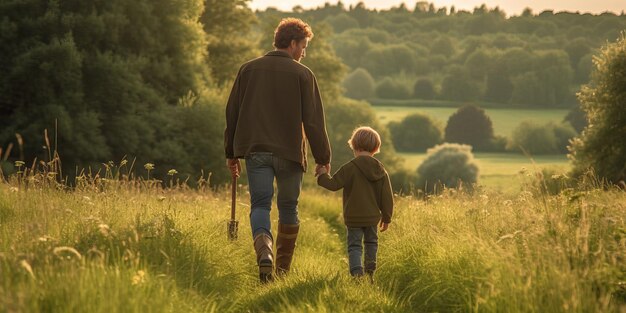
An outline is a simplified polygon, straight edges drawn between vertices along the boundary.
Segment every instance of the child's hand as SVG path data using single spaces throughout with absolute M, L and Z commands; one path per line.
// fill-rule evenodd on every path
M 326 167 L 318 167 L 316 170 L 315 177 L 316 175 L 316 177 L 327 173 L 327 171 Z
M 389 223 L 385 223 L 381 221 L 380 224 L 380 231 L 383 232 L 387 230 L 389 226 Z

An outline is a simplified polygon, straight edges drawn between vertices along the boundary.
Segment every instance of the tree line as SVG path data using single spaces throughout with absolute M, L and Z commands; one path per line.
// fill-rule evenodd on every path
M 577 103 L 575 94 L 583 83 L 587 82 L 592 68 L 592 57 L 606 41 L 616 41 L 620 31 L 626 29 L 626 16 L 607 12 L 598 15 L 546 10 L 537 14 L 526 8 L 520 15 L 508 16 L 499 7 L 491 8 L 483 5 L 468 11 L 436 6 L 419 0 L 412 9 L 403 3 L 386 10 L 369 9 L 362 2 L 347 7 L 340 1 L 335 4 L 328 3 L 318 8 L 306 10 L 296 6 L 293 11 L 305 19 L 330 25 L 334 33 L 330 41 L 337 54 L 349 69 L 344 85 L 347 96 L 358 99 L 382 98 L 387 99 L 438 99 L 462 102 L 477 101 L 503 105 L 569 107 Z M 270 8 L 256 14 L 262 18 L 276 14 L 276 10 Z
M 54 152 L 61 156 L 65 171 L 71 179 L 77 168 L 93 168 L 95 173 L 103 162 L 125 160 L 139 171 L 145 163 L 155 164 L 154 176 L 161 177 L 171 169 L 187 175 L 212 172 L 214 180 L 224 180 L 227 174 L 223 167 L 223 148 L 218 138 L 222 137 L 224 126 L 222 109 L 227 82 L 242 61 L 257 54 L 256 41 L 245 36 L 256 19 L 250 9 L 239 1 L 201 0 L 173 1 L 164 0 L 112 1 L 2 0 L 0 6 L 0 146 L 3 150 L 3 168 L 6 173 L 12 170 L 12 160 L 23 160 L 29 166 L 49 161 Z

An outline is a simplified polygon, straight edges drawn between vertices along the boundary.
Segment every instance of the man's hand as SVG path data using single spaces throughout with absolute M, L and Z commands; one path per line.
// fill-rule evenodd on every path
M 389 226 L 389 223 L 385 223 L 381 221 L 380 224 L 380 231 L 383 232 L 387 230 Z
M 226 164 L 229 169 L 231 173 L 232 177 L 239 177 L 241 172 L 241 164 L 239 159 L 227 159 L 227 160 Z
M 325 174 L 320 170 L 323 168 L 325 169 L 325 173 L 330 173 L 331 166 L 330 163 L 328 164 L 323 165 L 321 164 L 316 164 L 315 173 L 315 177 L 320 176 L 318 175 Z
M 326 167 L 320 167 L 316 168 L 315 176 L 317 177 L 318 176 L 328 173 L 326 169 Z

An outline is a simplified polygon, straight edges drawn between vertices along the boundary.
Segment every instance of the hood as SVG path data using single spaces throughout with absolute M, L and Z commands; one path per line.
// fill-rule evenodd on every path
M 368 156 L 359 156 L 354 159 L 351 162 L 355 164 L 358 169 L 364 174 L 369 181 L 376 181 L 382 179 L 385 175 L 385 170 L 383 166 L 376 158 Z

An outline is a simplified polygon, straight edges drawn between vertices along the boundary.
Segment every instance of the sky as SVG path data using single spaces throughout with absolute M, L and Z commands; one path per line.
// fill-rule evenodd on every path
M 579 12 L 584 13 L 588 12 L 596 14 L 609 11 L 619 14 L 626 9 L 626 0 L 430 0 L 429 3 L 434 3 L 435 7 L 439 8 L 444 6 L 450 8 L 453 4 L 457 10 L 463 9 L 471 11 L 475 7 L 479 6 L 484 3 L 490 8 L 498 6 L 506 12 L 508 16 L 515 15 L 520 15 L 526 6 L 532 9 L 534 13 L 539 13 L 545 10 Z M 263 10 L 269 6 L 285 11 L 290 11 L 294 6 L 299 5 L 306 9 L 321 6 L 326 2 L 336 4 L 338 0 L 252 0 L 249 6 L 253 9 L 259 9 Z M 341 0 L 346 8 L 351 4 L 362 2 L 369 8 L 386 9 L 404 2 L 410 10 L 418 0 L 405 1 L 401 0 Z

